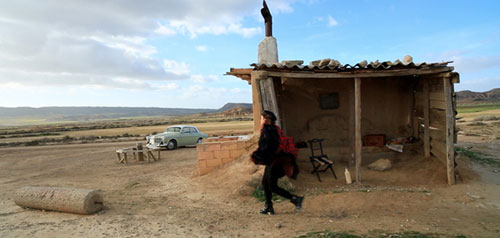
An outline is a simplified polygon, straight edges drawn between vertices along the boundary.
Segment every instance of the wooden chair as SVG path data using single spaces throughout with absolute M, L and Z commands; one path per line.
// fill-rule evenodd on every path
M 335 179 L 337 179 L 337 177 L 332 167 L 333 165 L 333 161 L 329 160 L 327 155 L 323 153 L 322 143 L 324 139 L 313 139 L 308 141 L 311 151 L 310 162 L 312 163 L 313 169 L 310 173 L 316 173 L 317 176 L 319 181 L 321 182 L 319 172 L 325 172 L 329 169 L 330 169 Z

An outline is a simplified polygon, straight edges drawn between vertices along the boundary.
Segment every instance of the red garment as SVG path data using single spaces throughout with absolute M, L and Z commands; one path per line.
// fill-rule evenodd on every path
M 276 168 L 282 168 L 275 171 L 281 171 L 281 175 L 275 175 L 281 177 L 285 175 L 291 178 L 296 179 L 299 172 L 298 167 L 296 163 L 296 159 L 298 158 L 298 148 L 296 148 L 292 137 L 288 137 L 284 135 L 283 131 L 276 125 L 270 126 L 264 126 L 261 130 L 261 137 L 259 140 L 259 148 L 251 154 L 251 159 L 255 164 L 262 165 L 270 166 Z M 274 154 L 273 152 L 271 156 L 268 160 L 264 152 L 274 147 L 276 148 Z M 279 136 L 271 139 L 273 133 L 272 132 L 273 128 Z M 274 146 L 270 146 L 274 140 Z M 278 144 L 275 143 L 279 140 Z
M 275 127 L 277 128 L 280 138 L 279 148 L 278 152 L 280 151 L 291 154 L 297 159 L 298 155 L 298 148 L 295 147 L 295 143 L 294 142 L 293 137 L 289 137 L 285 136 L 282 130 L 277 126 Z

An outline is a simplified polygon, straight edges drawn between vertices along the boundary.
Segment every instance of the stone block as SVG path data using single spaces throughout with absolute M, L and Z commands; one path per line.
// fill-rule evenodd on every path
M 206 160 L 207 166 L 209 168 L 213 168 L 218 166 L 222 164 L 222 159 L 218 159 L 214 158 L 215 159 Z
M 204 150 L 205 151 L 217 151 L 221 149 L 221 144 L 219 143 L 209 143 L 211 144 L 206 144 Z
M 236 158 L 229 157 L 231 158 L 226 158 L 222 159 L 224 165 L 225 164 L 226 164 L 234 160 Z
M 231 150 L 238 149 L 237 146 L 237 142 L 225 142 L 227 143 L 222 143 L 221 146 L 221 150 Z
M 239 141 L 235 143 L 236 145 L 236 149 L 244 149 L 246 148 L 246 144 L 245 141 Z
M 238 149 L 236 150 L 231 150 L 230 152 L 230 156 L 231 158 L 235 158 L 239 157 L 244 153 L 247 151 L 243 149 Z
M 207 165 L 206 160 L 198 160 L 198 168 L 203 168 L 201 169 L 207 168 Z
M 411 63 L 413 63 L 413 57 L 409 55 L 406 55 L 403 59 L 403 64 L 407 65 Z
M 222 150 L 218 151 L 213 151 L 214 157 L 214 158 L 218 159 L 229 158 L 230 156 L 229 150 Z
M 198 152 L 198 160 L 209 160 L 214 158 L 214 153 L 211 151 L 207 152 Z
M 297 65 L 301 65 L 305 62 L 302 60 L 285 60 L 281 61 L 282 66 L 283 65 L 286 65 L 288 67 L 292 67 Z
M 368 168 L 373 170 L 380 171 L 384 171 L 390 169 L 392 166 L 391 161 L 388 159 L 380 159 L 374 162 L 369 165 L 368 164 Z

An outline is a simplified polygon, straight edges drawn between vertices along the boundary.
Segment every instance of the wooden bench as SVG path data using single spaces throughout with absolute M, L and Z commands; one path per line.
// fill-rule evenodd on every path
M 130 147 L 122 149 L 116 150 L 117 155 L 119 163 L 123 163 L 127 164 L 128 163 L 127 158 L 128 158 L 127 154 L 131 153 L 133 156 L 134 160 L 143 161 L 144 161 L 146 158 L 149 163 L 151 160 L 155 161 L 159 161 L 160 159 L 160 149 L 158 148 L 152 149 L 146 148 L 138 149 L 135 147 Z M 157 151 L 157 156 L 156 158 L 152 152 Z

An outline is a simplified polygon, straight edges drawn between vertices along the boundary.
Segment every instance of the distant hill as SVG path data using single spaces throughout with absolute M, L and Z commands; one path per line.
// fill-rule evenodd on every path
M 252 114 L 253 113 L 252 108 L 242 107 L 234 107 L 225 111 L 218 113 L 218 115 L 226 117 L 244 116 L 248 116 Z
M 457 103 L 461 104 L 470 103 L 485 103 L 496 102 L 500 102 L 500 88 L 496 88 L 489 91 L 483 92 L 474 92 L 467 90 L 456 92 Z
M 251 112 L 252 110 L 252 104 L 250 103 L 228 103 L 216 111 L 220 112 L 224 112 L 234 108 L 238 108 L 249 109 Z
M 17 124 L 15 123 L 11 123 L 17 119 L 28 119 L 26 118 L 48 121 L 89 121 L 107 119 L 115 119 L 127 117 L 138 117 L 161 116 L 172 116 L 189 115 L 201 113 L 215 113 L 222 112 L 236 108 L 251 108 L 251 104 L 243 103 L 228 103 L 219 109 L 198 109 L 176 108 L 141 107 L 42 107 L 38 108 L 26 107 L 18 107 L 14 108 L 0 107 L 0 125 Z

